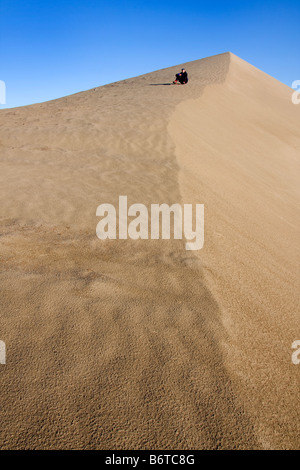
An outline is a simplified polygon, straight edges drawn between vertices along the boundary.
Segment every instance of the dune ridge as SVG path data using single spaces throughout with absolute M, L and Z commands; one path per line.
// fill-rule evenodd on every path
M 282 242 L 279 255 L 277 246 L 265 244 L 277 223 L 273 212 L 267 221 L 263 249 L 259 227 L 266 213 L 260 211 L 258 220 L 250 213 L 248 225 L 242 215 L 243 179 L 260 191 L 256 200 L 269 201 L 267 192 L 280 182 L 289 206 L 288 223 L 293 225 L 296 196 L 294 150 L 299 144 L 299 132 L 293 121 L 300 115 L 297 109 L 288 107 L 288 88 L 229 53 L 184 64 L 191 76 L 187 87 L 166 86 L 180 66 L 170 68 L 41 104 L 0 111 L 1 185 L 1 339 L 7 343 L 8 362 L 1 374 L 1 448 L 192 449 L 261 448 L 295 448 L 299 443 L 299 430 L 293 420 L 298 417 L 296 392 L 287 397 L 284 390 L 288 383 L 297 389 L 299 376 L 284 354 L 292 335 L 297 335 L 295 259 L 292 244 Z M 96 207 L 103 202 L 116 204 L 120 194 L 126 194 L 130 203 L 204 203 L 206 208 L 206 236 L 204 249 L 197 254 L 185 252 L 184 241 L 99 241 L 96 237 Z M 264 93 L 271 86 L 271 96 L 279 100 L 276 109 L 281 117 L 276 122 L 276 134 L 259 145 L 251 166 L 245 167 L 247 152 L 238 159 L 241 144 L 262 133 L 264 126 L 273 125 L 273 114 L 267 108 L 258 123 L 252 112 L 258 98 L 266 105 L 271 105 Z M 270 318 L 269 299 L 286 274 L 293 275 L 293 285 L 285 285 L 272 304 L 280 323 L 280 338 Z M 268 170 L 272 155 L 262 166 L 258 158 L 260 152 L 269 150 L 280 133 L 282 147 L 277 147 L 276 171 L 270 175 Z M 248 343 L 256 347 L 253 331 L 274 349 L 270 367 L 270 348 L 262 347 L 249 356 Z M 242 266 L 250 261 L 254 253 L 266 260 L 263 274 L 253 262 L 247 275 Z M 248 115 L 249 136 L 244 125 L 241 136 L 239 115 Z M 246 104 L 246 111 L 238 107 L 251 87 L 253 97 Z M 276 397 L 272 396 L 277 375 L 284 376 Z M 275 274 L 271 257 L 275 252 L 277 269 L 282 269 L 282 275 Z M 265 283 L 266 295 L 260 286 L 247 285 L 254 280 Z M 295 243 L 293 227 L 283 234 Z M 279 363 L 267 383 L 265 377 L 279 359 Z M 235 256 L 234 247 L 237 242 L 243 256 Z M 231 100 L 238 111 L 230 117 Z M 255 316 L 248 296 L 255 298 Z M 276 416 L 280 405 L 284 410 L 283 418 Z M 254 207 L 254 190 L 248 205 Z M 237 341 L 241 334 L 246 338 L 242 345 Z M 283 120 L 288 114 L 290 121 L 283 126 Z M 242 207 L 233 205 L 237 196 Z M 289 167 L 282 164 L 286 154 Z M 288 299 L 289 309 L 282 312 Z M 236 228 L 242 221 L 243 231 Z M 237 276 L 242 285 L 237 288 Z
M 230 52 L 230 65 L 224 83 L 205 88 L 202 98 L 181 102 L 176 108 L 168 128 L 175 143 L 180 173 L 180 190 L 184 200 L 206 202 L 206 248 L 197 254 L 201 260 L 205 279 L 219 306 L 223 325 L 228 333 L 223 348 L 230 377 L 238 387 L 247 411 L 254 418 L 256 435 L 262 448 L 298 448 L 300 440 L 299 416 L 300 410 L 299 389 L 300 381 L 299 372 L 289 361 L 292 338 L 299 335 L 299 225 L 299 157 L 300 141 L 299 124 L 300 110 L 291 103 L 291 90 Z

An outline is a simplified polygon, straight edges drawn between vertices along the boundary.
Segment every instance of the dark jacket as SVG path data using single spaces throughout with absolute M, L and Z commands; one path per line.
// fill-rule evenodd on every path
M 185 72 L 181 72 L 177 74 L 176 75 L 176 79 L 182 84 L 184 84 L 188 82 L 188 75 L 186 71 Z

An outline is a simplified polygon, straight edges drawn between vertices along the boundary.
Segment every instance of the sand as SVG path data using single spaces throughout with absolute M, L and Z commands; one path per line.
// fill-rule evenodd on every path
M 0 447 L 4 449 L 296 449 L 300 448 L 300 367 L 291 363 L 292 342 L 300 338 L 299 315 L 299 191 L 300 107 L 291 103 L 292 90 L 229 52 L 86 91 L 56 100 L 0 112 L 1 194 L 1 254 L 0 339 L 6 343 L 7 365 L 0 365 Z M 96 207 L 103 202 L 117 205 L 119 195 L 128 195 L 128 203 L 203 203 L 205 207 L 205 242 L 202 251 L 186 252 L 184 240 L 99 240 L 96 236 Z M 191 77 L 187 86 L 165 86 L 183 65 Z

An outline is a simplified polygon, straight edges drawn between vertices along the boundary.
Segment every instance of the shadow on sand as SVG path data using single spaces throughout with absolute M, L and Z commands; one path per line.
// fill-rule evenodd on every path
M 164 86 L 171 85 L 174 83 L 151 83 L 150 86 Z

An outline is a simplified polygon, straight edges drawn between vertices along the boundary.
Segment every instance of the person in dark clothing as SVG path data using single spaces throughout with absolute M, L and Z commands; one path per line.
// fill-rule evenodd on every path
M 177 74 L 176 73 L 174 84 L 177 84 L 179 82 L 181 84 L 186 84 L 188 81 L 188 75 L 185 69 L 181 69 L 181 72 Z

